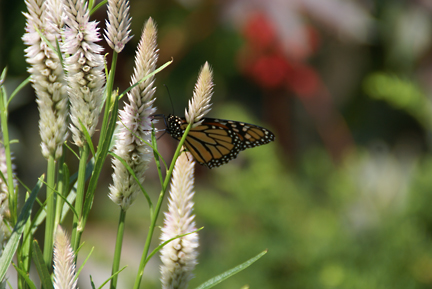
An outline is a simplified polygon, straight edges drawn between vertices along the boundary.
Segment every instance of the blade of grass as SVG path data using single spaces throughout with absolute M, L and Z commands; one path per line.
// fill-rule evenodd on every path
M 219 275 L 214 277 L 202 284 L 196 288 L 194 289 L 207 289 L 211 288 L 232 276 L 236 274 L 245 269 L 255 262 L 267 253 L 267 249 L 259 254 L 243 263 Z
M 142 79 L 125 90 L 119 95 L 119 99 L 120 99 L 128 92 L 133 88 L 150 77 L 160 72 L 161 71 L 173 62 L 173 60 L 169 61 L 164 64 L 151 73 L 150 73 L 144 77 Z
M 83 270 L 84 266 L 90 257 L 93 251 L 94 251 L 94 247 L 92 247 L 92 248 L 84 261 L 77 272 L 76 277 L 75 275 L 75 280 L 77 279 L 82 270 Z
M 42 252 L 38 244 L 37 240 L 33 240 L 32 252 L 33 260 L 34 262 L 40 278 L 42 286 L 42 288 L 47 289 L 54 289 L 53 286 L 47 266 L 44 261 Z
M 112 152 L 109 152 L 109 154 L 113 156 L 120 161 L 123 165 L 133 177 L 139 186 L 144 195 L 148 202 L 150 209 L 152 208 L 152 204 L 151 200 L 149 196 L 142 185 L 140 181 L 139 181 L 131 167 L 119 156 Z
M 110 278 L 109 278 L 99 287 L 98 288 L 98 289 L 102 289 L 102 287 L 106 285 L 110 280 L 116 276 L 121 272 L 129 266 L 125 266 L 119 270 L 113 274 L 112 274 Z
M 0 258 L 0 280 L 4 279 L 6 272 L 18 247 L 19 241 L 25 228 L 25 225 L 29 218 L 31 213 L 33 204 L 40 189 L 42 185 L 43 181 L 43 175 L 37 183 L 35 187 L 32 191 L 29 198 L 28 198 L 23 207 L 17 220 L 17 222 L 12 232 L 8 242 L 5 247 L 3 253 Z
M 79 121 L 81 128 L 81 130 L 84 135 L 88 145 L 92 153 L 92 156 L 95 156 L 95 151 L 93 143 L 91 137 L 88 132 L 88 131 L 81 121 L 80 119 Z
M 19 268 L 14 264 L 12 264 L 16 270 L 19 275 L 24 279 L 30 288 L 31 289 L 37 289 L 36 285 L 30 279 L 28 275 L 27 276 L 27 272 Z
M 174 240 L 188 235 L 194 233 L 195 233 L 203 229 L 205 227 L 202 227 L 198 229 L 193 231 L 185 234 L 179 235 L 168 240 L 164 242 L 157 247 L 150 253 L 146 259 L 145 263 L 147 263 L 151 258 L 154 255 L 164 247 L 165 245 Z
M 30 82 L 31 76 L 28 77 L 22 82 L 21 83 L 12 93 L 9 98 L 7 102 L 7 108 L 12 100 L 20 90 Z
M 95 12 L 102 6 L 106 4 L 108 0 L 105 0 L 99 3 L 94 7 L 91 9 L 90 14 L 91 15 Z
M 84 204 L 83 218 L 82 225 L 84 227 L 91 208 L 93 203 L 94 195 L 100 173 L 102 169 L 103 164 L 106 158 L 111 140 L 115 128 L 117 117 L 116 119 L 118 108 L 118 97 L 114 103 L 113 113 L 108 126 L 108 131 L 101 145 L 98 149 L 98 151 L 96 155 L 96 159 L 94 169 L 88 187 Z
M 67 142 L 64 143 L 65 145 L 69 150 L 70 151 L 75 155 L 78 160 L 80 159 L 79 155 L 67 144 Z

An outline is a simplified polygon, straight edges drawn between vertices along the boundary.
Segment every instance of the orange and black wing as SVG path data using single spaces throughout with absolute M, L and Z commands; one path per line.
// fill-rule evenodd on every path
M 274 140 L 274 134 L 264 128 L 250 124 L 228 120 L 205 118 L 201 124 L 191 129 L 186 138 L 185 145 L 187 149 L 194 157 L 197 162 L 210 168 L 217 167 L 228 162 L 237 157 L 240 151 L 253 147 L 265 144 Z M 176 139 L 181 139 L 183 133 L 187 126 L 185 119 L 174 116 L 170 116 L 167 121 L 168 132 Z

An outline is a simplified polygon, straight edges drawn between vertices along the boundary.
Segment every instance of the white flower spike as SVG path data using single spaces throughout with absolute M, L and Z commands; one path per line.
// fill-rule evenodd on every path
M 130 35 L 130 25 L 131 19 L 129 15 L 129 1 L 125 0 L 108 0 L 108 20 L 106 20 L 106 28 L 104 36 L 106 40 L 110 47 L 118 53 L 122 51 L 127 42 L 133 37 L 128 35 Z
M 213 92 L 213 74 L 209 64 L 206 62 L 200 71 L 199 75 L 192 98 L 189 102 L 189 111 L 185 110 L 185 118 L 188 123 L 193 123 L 193 127 L 200 125 L 202 118 L 212 109 L 210 108 L 211 104 L 210 102 Z
M 194 179 L 194 163 L 193 158 L 189 153 L 185 152 L 180 155 L 176 162 L 173 173 L 169 200 L 168 211 L 165 215 L 164 227 L 162 229 L 161 241 L 164 242 L 179 235 L 189 233 L 196 230 L 194 216 L 192 213 L 194 204 L 192 200 L 194 193 L 194 189 L 193 185 Z M 198 234 L 195 232 L 174 240 L 165 245 L 161 250 L 161 260 L 163 264 L 161 268 L 162 289 L 183 289 L 187 288 L 189 282 L 193 277 L 192 272 L 197 263 Z
M 151 138 L 150 131 L 152 130 L 150 117 L 157 109 L 153 107 L 155 90 L 154 83 L 154 75 L 133 88 L 128 95 L 129 103 L 125 103 L 124 109 L 119 112 L 121 121 L 118 122 L 119 130 L 115 144 L 114 153 L 121 157 L 132 169 L 141 184 L 143 184 L 146 171 L 153 156 L 153 152 L 151 148 L 144 143 L 141 139 L 151 143 Z M 156 40 L 157 34 L 156 26 L 151 18 L 145 24 L 141 39 L 136 53 L 134 73 L 130 84 L 134 84 L 155 70 L 158 57 L 158 52 Z M 112 160 L 114 171 L 113 176 L 113 185 L 110 186 L 110 192 L 109 197 L 126 211 L 141 191 L 139 185 L 126 168 L 118 159 L 114 158 Z
M 80 121 L 84 126 L 91 137 L 94 133 L 97 125 L 103 98 L 105 80 L 104 67 L 104 60 L 101 54 L 103 48 L 95 43 L 100 40 L 97 24 L 95 21 L 90 22 L 87 4 L 84 0 L 65 0 L 66 16 L 65 22 L 67 26 L 65 30 L 65 41 L 63 47 L 63 52 L 70 56 L 65 59 L 65 65 L 67 72 L 68 91 L 70 103 L 70 116 L 72 124 L 70 127 L 75 144 L 80 147 L 84 146 L 86 141 L 82 132 Z

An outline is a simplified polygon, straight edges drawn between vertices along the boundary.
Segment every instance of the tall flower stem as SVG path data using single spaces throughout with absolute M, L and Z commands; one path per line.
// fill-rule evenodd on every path
M 120 215 L 119 219 L 117 236 L 114 255 L 113 263 L 112 268 L 112 274 L 115 274 L 119 269 L 119 265 L 121 256 L 122 242 L 123 242 L 124 230 L 126 214 L 126 210 L 120 209 Z M 113 289 L 117 288 L 118 275 L 115 275 L 111 280 L 110 288 Z
M 55 221 L 55 200 L 54 196 L 56 172 L 56 163 L 53 155 L 51 154 L 48 159 L 47 172 L 47 177 L 46 200 L 46 225 L 45 229 L 44 250 L 44 260 L 49 269 L 51 266 L 53 247 L 54 225 Z
M 10 212 L 11 224 L 15 225 L 17 221 L 17 197 L 14 191 L 14 187 L 12 166 L 12 162 L 10 146 L 9 134 L 7 122 L 8 117 L 7 98 L 1 86 L 0 87 L 0 113 L 1 129 L 3 136 L 3 143 L 5 150 L 6 161 L 7 171 L 7 178 L 8 196 L 9 208 Z
M 162 189 L 160 193 L 159 198 L 154 211 L 151 211 L 151 222 L 149 230 L 143 252 L 140 264 L 138 273 L 134 285 L 133 289 L 139 289 L 140 285 L 144 271 L 145 266 L 147 262 L 147 258 L 152 238 L 156 224 L 157 218 L 160 212 L 161 206 L 165 196 L 171 177 L 176 161 L 181 152 L 182 147 L 188 133 L 192 127 L 192 123 L 189 123 L 180 141 L 176 150 L 172 161 L 169 169 L 165 178 Z
M 106 136 L 107 128 L 109 120 L 109 115 L 111 107 L 112 100 L 111 98 L 115 75 L 116 66 L 118 55 L 118 53 L 114 51 L 110 69 L 106 85 L 106 98 L 104 114 L 101 130 L 99 142 L 99 146 L 101 145 Z
M 66 175 L 65 167 L 64 166 L 65 154 L 63 154 L 59 160 L 57 164 L 58 164 L 57 186 L 57 190 L 62 196 L 66 196 L 66 191 L 68 187 L 68 181 L 65 179 Z M 61 197 L 57 197 L 56 200 L 56 213 L 54 227 L 55 229 L 60 224 L 64 202 L 64 201 Z
M 77 215 L 74 216 L 73 225 L 72 237 L 71 242 L 72 248 L 75 253 L 75 258 L 77 258 L 77 250 L 79 246 L 81 234 L 83 229 L 81 224 L 82 220 L 83 203 L 85 191 L 85 180 L 86 162 L 88 158 L 89 154 L 89 146 L 86 142 L 83 147 L 80 148 L 80 159 L 78 175 L 77 193 L 75 203 L 75 208 Z

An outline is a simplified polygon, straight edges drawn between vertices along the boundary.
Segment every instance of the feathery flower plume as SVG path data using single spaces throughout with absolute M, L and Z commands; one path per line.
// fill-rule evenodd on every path
M 194 219 L 194 215 L 192 215 L 193 205 L 192 199 L 194 194 L 193 188 L 194 176 L 194 163 L 192 155 L 186 152 L 180 155 L 176 162 L 173 173 L 167 214 L 165 212 L 165 221 L 162 230 L 161 241 L 164 242 L 179 235 L 192 232 L 196 230 Z M 161 260 L 163 264 L 161 268 L 162 289 L 180 289 L 187 288 L 189 280 L 193 278 L 192 272 L 197 263 L 198 234 L 196 232 L 174 240 L 164 246 L 161 250 Z
M 62 146 L 67 137 L 67 129 L 65 125 L 67 117 L 68 104 L 63 68 L 57 53 L 50 48 L 41 38 L 36 29 L 40 31 L 55 48 L 56 46 L 56 39 L 60 39 L 59 29 L 56 30 L 54 25 L 49 21 L 51 13 L 47 12 L 52 9 L 59 9 L 55 7 L 48 8 L 45 1 L 41 0 L 25 0 L 29 13 L 23 13 L 27 19 L 26 32 L 22 38 L 25 44 L 29 46 L 25 50 L 26 61 L 32 66 L 27 70 L 31 75 L 31 81 L 36 93 L 40 116 L 39 125 L 41 140 L 42 155 L 47 158 L 51 155 L 58 159 L 62 154 Z
M 65 40 L 62 51 L 70 56 L 65 59 L 65 66 L 67 73 L 68 92 L 71 105 L 70 110 L 71 126 L 70 126 L 75 144 L 80 147 L 84 146 L 85 142 L 85 138 L 81 130 L 81 122 L 91 136 L 93 135 L 97 124 L 103 98 L 105 78 L 104 69 L 104 60 L 101 54 L 103 48 L 96 44 L 100 39 L 96 21 L 89 21 L 89 12 L 87 6 L 87 2 L 83 0 L 65 0 L 65 10 L 66 16 L 65 23 L 67 26 L 65 30 Z
M 156 110 L 153 106 L 155 99 L 153 96 L 156 88 L 154 86 L 154 77 L 152 76 L 133 88 L 128 94 L 129 104 L 126 103 L 122 111 L 120 111 L 119 131 L 114 149 L 114 153 L 121 157 L 132 169 L 141 184 L 144 182 L 144 175 L 152 158 L 153 153 L 151 148 L 141 141 L 141 139 L 151 143 L 150 131 L 152 130 L 150 117 Z M 152 19 L 151 18 L 145 23 L 144 28 L 135 58 L 135 63 L 134 74 L 131 80 L 131 84 L 136 83 L 147 75 L 155 70 L 158 57 L 158 52 L 156 40 L 157 32 L 156 27 Z M 126 211 L 141 191 L 139 185 L 126 168 L 118 159 L 114 158 L 112 160 L 114 171 L 113 176 L 113 185 L 110 186 L 110 192 L 109 197 Z
M 63 42 L 61 41 L 61 37 L 62 29 L 64 28 L 65 20 L 66 17 L 64 4 L 63 0 L 45 0 L 46 4 L 47 14 L 48 27 L 53 30 L 52 33 L 54 33 L 57 38 L 59 43 Z M 55 46 L 56 47 L 55 43 L 51 43 Z
M 54 283 L 54 289 L 75 289 L 77 286 L 77 281 L 75 278 L 75 265 L 74 260 L 75 256 L 67 236 L 63 230 L 60 226 L 58 226 L 55 234 L 54 253 L 53 261 L 54 265 L 53 273 Z
M 188 123 L 194 123 L 193 127 L 200 125 L 202 118 L 206 114 L 211 110 L 210 106 L 211 106 L 210 102 L 213 91 L 212 71 L 207 61 L 202 68 L 199 75 L 192 98 L 189 102 L 189 111 L 185 110 L 185 118 Z
M 106 20 L 106 28 L 104 37 L 111 48 L 118 53 L 122 51 L 127 42 L 133 37 L 129 36 L 130 32 L 130 25 L 131 19 L 129 15 L 129 0 L 108 0 L 108 20 Z

